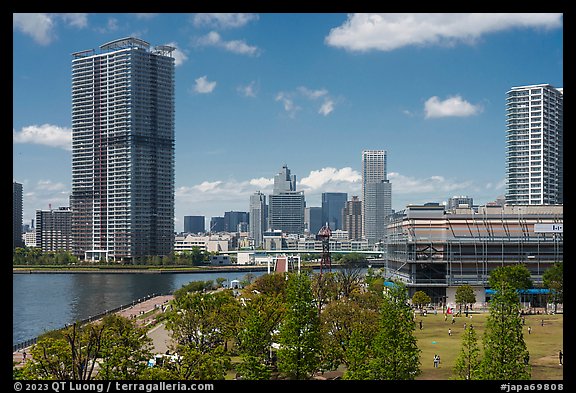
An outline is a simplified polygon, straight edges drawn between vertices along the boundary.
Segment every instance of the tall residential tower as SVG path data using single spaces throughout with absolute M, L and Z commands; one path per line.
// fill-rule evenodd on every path
M 20 247 L 24 247 L 24 243 L 22 239 L 23 213 L 23 187 L 21 183 L 13 182 L 13 250 Z
M 512 205 L 538 205 L 563 204 L 563 88 L 556 88 L 548 84 L 514 87 L 506 93 L 506 203 Z
M 175 67 L 172 53 L 175 48 L 168 46 L 152 46 L 141 39 L 131 37 L 112 41 L 100 46 L 100 51 L 90 50 L 72 53 L 72 193 L 71 198 L 73 251 L 77 256 L 91 260 L 106 260 L 132 262 L 151 256 L 164 256 L 172 252 L 174 241 L 174 189 Z
M 391 204 L 391 185 L 387 179 L 387 160 L 386 151 L 382 150 L 364 150 L 362 153 L 362 193 L 363 197 L 362 202 L 362 228 L 364 237 L 370 243 L 375 243 L 383 240 L 386 233 L 387 217 L 392 213 Z

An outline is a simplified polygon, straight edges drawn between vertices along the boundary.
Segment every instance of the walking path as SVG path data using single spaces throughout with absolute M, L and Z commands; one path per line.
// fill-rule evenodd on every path
M 145 300 L 115 314 L 131 319 L 136 317 L 138 326 L 147 326 L 155 320 L 156 313 L 149 311 L 162 310 L 173 299 L 173 295 L 161 295 Z M 154 348 L 154 353 L 165 353 L 169 344 L 170 340 L 168 333 L 163 328 L 163 323 L 160 326 L 152 328 L 148 334 L 153 338 Z M 23 361 L 24 353 L 26 353 L 26 360 L 30 359 L 30 346 L 29 347 L 13 352 L 13 361 L 17 363 L 16 367 L 23 366 Z M 142 315 L 146 315 L 144 318 L 138 318 Z

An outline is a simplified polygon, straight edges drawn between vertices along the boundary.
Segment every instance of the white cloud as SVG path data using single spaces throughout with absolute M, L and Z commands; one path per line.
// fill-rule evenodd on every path
M 98 27 L 97 26 L 96 31 L 102 34 L 105 34 L 113 32 L 117 30 L 118 30 L 118 19 L 113 17 L 109 17 L 105 26 L 103 27 Z
M 341 26 L 331 29 L 325 40 L 326 44 L 352 51 L 364 52 L 372 50 L 389 51 L 411 45 L 454 45 L 458 43 L 473 43 L 486 34 L 516 28 L 545 28 L 550 29 L 562 27 L 562 13 L 471 13 L 467 14 L 455 13 L 403 13 L 375 14 L 363 13 L 361 14 L 350 14 L 345 22 Z
M 41 125 L 33 125 L 24 127 L 19 131 L 13 130 L 13 143 L 27 143 L 44 145 L 63 149 L 71 151 L 72 139 L 72 133 L 71 129 L 48 124 Z
M 283 103 L 285 111 L 289 113 L 290 117 L 294 117 L 295 113 L 302 108 L 295 104 L 295 99 L 304 98 L 310 101 L 314 101 L 321 100 L 322 102 L 316 113 L 326 116 L 333 112 L 335 107 L 335 101 L 329 94 L 328 90 L 324 89 L 313 89 L 303 86 L 298 86 L 294 92 L 279 92 L 274 99 Z
M 328 99 L 323 103 L 318 111 L 318 113 L 323 115 L 326 116 L 330 114 L 334 109 L 334 103 L 332 100 Z
M 208 192 L 213 191 L 217 189 L 219 185 L 223 184 L 223 182 L 222 181 L 218 181 L 210 182 L 205 181 L 199 185 L 194 186 L 193 188 L 201 192 Z
M 257 89 L 256 82 L 252 81 L 247 85 L 238 86 L 237 91 L 241 94 L 247 97 L 256 97 L 258 88 Z
M 61 182 L 56 182 L 46 179 L 41 179 L 34 183 L 25 179 L 23 180 L 14 180 L 24 184 L 23 205 L 23 218 L 24 224 L 29 224 L 31 219 L 35 219 L 35 215 L 36 209 L 49 209 L 50 205 L 53 208 L 69 206 L 69 201 L 70 191 L 69 186 Z
M 13 13 L 13 29 L 18 30 L 27 35 L 31 36 L 38 44 L 47 45 L 55 38 L 54 27 L 54 21 L 48 14 L 34 13 Z
M 395 172 L 389 172 L 388 179 L 392 184 L 392 193 L 398 195 L 410 195 L 418 199 L 418 195 L 425 196 L 436 196 L 440 198 L 444 198 L 453 193 L 469 193 L 473 183 L 472 181 L 457 181 L 449 180 L 442 176 L 436 175 L 421 179 L 405 176 Z
M 450 97 L 441 102 L 437 96 L 433 96 L 425 102 L 425 118 L 452 117 L 463 117 L 475 115 L 482 111 L 482 107 L 478 105 L 472 105 L 461 97 L 457 96 Z
M 290 117 L 294 117 L 297 111 L 301 109 L 301 108 L 294 104 L 293 100 L 290 94 L 288 93 L 283 92 L 279 92 L 275 97 L 275 101 L 279 101 L 282 102 L 284 109 L 289 115 Z
M 78 28 L 83 28 L 87 26 L 88 24 L 87 18 L 87 14 L 83 13 L 66 13 L 62 14 L 59 14 L 59 15 L 65 23 L 71 26 Z
M 252 21 L 255 21 L 259 19 L 258 14 L 246 13 L 199 13 L 194 15 L 193 20 L 193 24 L 197 27 L 207 26 L 213 28 L 219 28 L 221 29 L 242 27 Z
M 214 81 L 212 82 L 208 81 L 207 76 L 202 76 L 202 77 L 195 79 L 195 82 L 194 91 L 201 94 L 211 93 L 215 88 L 216 86 L 216 82 Z
M 262 177 L 255 179 L 250 179 L 249 184 L 253 186 L 257 186 L 260 189 L 271 189 L 274 183 L 274 179 L 272 178 L 267 178 Z
M 312 90 L 304 86 L 300 86 L 296 89 L 306 97 L 310 99 L 316 99 L 320 97 L 326 96 L 329 92 L 325 89 Z
M 205 181 L 198 185 L 178 187 L 175 194 L 176 204 L 176 216 L 179 217 L 185 215 L 190 214 L 189 210 L 194 208 L 199 214 L 209 216 L 223 216 L 225 211 L 248 211 L 249 207 L 249 199 L 251 195 L 258 191 L 268 194 L 272 192 L 273 179 L 260 178 L 246 181 L 226 180 L 228 181 Z M 182 213 L 178 212 L 182 209 Z
M 221 48 L 225 50 L 233 53 L 246 55 L 253 56 L 258 56 L 260 51 L 256 46 L 248 45 L 245 41 L 241 40 L 223 41 L 219 33 L 215 31 L 212 31 L 205 35 L 201 37 L 196 40 L 196 46 L 209 46 Z
M 32 37 L 35 42 L 41 45 L 48 45 L 57 37 L 55 29 L 59 21 L 63 21 L 67 25 L 77 28 L 83 28 L 87 26 L 87 14 L 80 13 L 60 14 L 34 13 L 13 13 L 13 29 L 21 32 Z
M 316 190 L 324 188 L 330 184 L 353 183 L 357 183 L 361 181 L 361 175 L 356 171 L 349 167 L 338 169 L 331 167 L 327 167 L 319 170 L 314 170 L 306 177 L 300 180 L 299 184 L 305 188 L 312 190 Z

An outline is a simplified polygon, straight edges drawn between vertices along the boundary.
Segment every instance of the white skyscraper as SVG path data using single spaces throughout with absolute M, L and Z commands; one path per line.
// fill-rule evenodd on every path
M 554 87 L 548 84 L 539 84 L 514 87 L 506 93 L 506 203 L 511 205 L 524 204 L 563 204 L 563 89 Z
M 266 195 L 265 195 L 259 191 L 250 196 L 249 217 L 249 236 L 254 242 L 254 247 L 257 248 L 262 245 L 263 235 L 266 229 L 267 219 L 267 212 Z
M 362 193 L 363 197 L 362 204 L 362 222 L 363 236 L 371 243 L 381 241 L 386 233 L 386 219 L 392 212 L 391 205 L 391 185 L 387 179 L 386 164 L 386 151 L 382 150 L 364 150 L 362 153 Z
M 71 197 L 73 252 L 80 257 L 131 262 L 151 256 L 164 256 L 172 252 L 174 241 L 174 152 L 175 80 L 173 46 L 151 46 L 145 41 L 131 37 L 113 41 L 100 46 L 98 54 L 94 49 L 73 53 L 72 68 L 72 193 Z

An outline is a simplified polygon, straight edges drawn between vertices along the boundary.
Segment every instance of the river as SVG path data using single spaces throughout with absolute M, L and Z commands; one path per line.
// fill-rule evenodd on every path
M 111 309 L 130 304 L 134 301 L 152 294 L 170 294 L 192 281 L 214 281 L 221 276 L 229 281 L 236 279 L 242 280 L 248 272 L 239 272 L 188 273 L 85 273 L 13 274 L 13 345 L 34 338 L 47 331 L 61 328 L 70 323 L 88 318 Z M 250 274 L 256 277 L 267 271 L 251 271 Z

